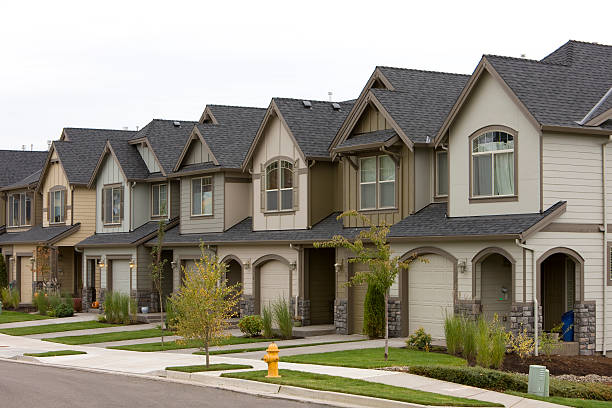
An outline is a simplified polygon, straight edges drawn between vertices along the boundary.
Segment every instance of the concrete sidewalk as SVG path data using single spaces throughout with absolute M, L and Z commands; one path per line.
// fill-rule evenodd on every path
M 41 362 L 68 367 L 105 370 L 117 372 L 137 374 L 153 374 L 170 366 L 195 365 L 204 363 L 206 357 L 192 354 L 154 352 L 143 353 L 86 346 L 69 346 L 20 337 L 9 336 L 0 334 L 0 358 L 15 358 L 26 353 L 70 349 L 84 351 L 89 354 L 36 359 Z M 523 398 L 404 373 L 377 370 L 288 363 L 280 362 L 279 368 L 358 379 L 460 397 L 465 397 L 504 404 L 508 407 L 519 408 L 561 407 L 559 405 Z M 267 365 L 259 359 L 216 355 L 211 357 L 211 363 L 245 364 L 253 366 L 257 370 L 267 369 Z M 198 375 L 217 376 L 220 373 L 198 373 Z M 357 343 L 344 343 L 345 346 L 359 345 L 363 342 Z M 281 356 L 286 355 L 285 351 L 281 351 Z M 342 344 L 325 346 L 341 346 Z
M 26 321 L 7 323 L 0 324 L 0 329 L 14 328 L 19 327 L 25 327 L 46 325 L 50 324 L 69 323 L 97 320 L 100 315 L 97 313 L 77 313 L 71 317 L 46 319 Z
M 58 332 L 36 334 L 23 336 L 28 338 L 35 339 L 52 338 L 70 336 L 103 334 L 108 333 L 120 332 L 135 331 L 151 329 L 154 329 L 159 325 L 155 324 L 136 324 L 132 325 L 128 325 L 112 326 L 100 328 L 77 330 Z

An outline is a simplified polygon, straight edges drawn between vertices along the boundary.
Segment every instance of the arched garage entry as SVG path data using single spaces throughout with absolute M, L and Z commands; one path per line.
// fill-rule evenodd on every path
M 264 306 L 267 306 L 281 298 L 290 301 L 291 295 L 291 279 L 290 262 L 284 258 L 278 255 L 271 254 L 260 257 L 253 264 L 253 284 L 255 299 L 255 313 L 260 314 Z
M 222 263 L 226 264 L 226 271 L 225 276 L 226 284 L 233 287 L 238 284 L 241 291 L 243 288 L 243 265 L 241 261 L 237 256 L 233 255 L 228 255 L 223 258 Z M 240 303 L 238 303 L 235 308 L 235 316 L 240 317 Z
M 452 315 L 457 285 L 457 259 L 446 251 L 433 247 L 419 247 L 407 252 L 402 257 L 402 261 L 414 255 L 426 259 L 426 263 L 419 260 L 413 261 L 408 269 L 400 274 L 400 295 L 402 314 L 401 323 L 403 336 L 414 333 L 417 329 L 422 328 L 436 339 L 444 339 L 444 320 L 447 313 Z

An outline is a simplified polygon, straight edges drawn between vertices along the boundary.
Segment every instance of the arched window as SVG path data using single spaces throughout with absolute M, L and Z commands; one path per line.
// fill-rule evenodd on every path
M 472 197 L 512 196 L 516 194 L 515 187 L 515 136 L 507 132 L 495 130 L 486 132 L 476 136 L 471 139 L 472 185 Z
M 266 168 L 266 211 L 285 211 L 293 209 L 293 163 L 286 160 L 278 160 L 269 164 Z

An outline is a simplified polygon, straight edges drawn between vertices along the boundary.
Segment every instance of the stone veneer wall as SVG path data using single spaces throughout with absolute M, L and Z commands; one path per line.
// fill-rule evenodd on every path
M 596 305 L 594 301 L 585 301 L 574 304 L 574 341 L 578 341 L 579 345 L 579 355 L 593 355 L 595 351 L 596 333 Z
M 401 337 L 401 302 L 399 298 L 388 298 L 388 315 L 389 333 L 389 337 Z
M 83 312 L 87 312 L 90 310 L 92 302 L 93 302 L 93 293 L 95 292 L 95 288 L 83 288 L 82 291 L 82 308 Z
M 524 329 L 526 329 L 529 336 L 533 338 L 535 333 L 534 328 L 534 305 L 532 301 L 527 303 L 515 303 L 511 305 L 510 320 L 510 330 L 515 336 Z M 542 306 L 538 306 L 538 333 L 542 333 Z
M 308 326 L 311 324 L 310 317 L 310 300 L 308 299 L 299 298 L 298 301 L 298 316 L 301 317 L 302 322 L 302 326 Z
M 481 305 L 480 300 L 471 299 L 469 300 L 456 300 L 454 304 L 454 314 L 465 316 L 475 321 L 482 312 L 482 308 Z
M 348 299 L 335 299 L 334 304 L 334 323 L 337 334 L 348 334 Z
M 250 315 L 254 315 L 255 313 L 255 299 L 253 295 L 243 295 L 239 305 L 240 309 L 240 317 L 248 316 Z

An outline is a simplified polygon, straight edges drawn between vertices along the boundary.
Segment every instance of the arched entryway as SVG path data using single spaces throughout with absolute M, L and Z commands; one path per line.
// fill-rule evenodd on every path
M 290 262 L 281 256 L 271 254 L 263 256 L 254 262 L 252 266 L 253 270 L 255 302 L 255 313 L 260 314 L 264 306 L 267 307 L 279 299 L 283 298 L 290 302 L 291 296 L 291 279 Z
M 584 260 L 579 254 L 569 248 L 553 248 L 542 255 L 537 261 L 538 295 L 538 300 L 542 310 L 542 330 L 549 331 L 561 323 L 563 314 L 574 309 L 574 305 L 583 298 L 583 270 Z
M 239 258 L 233 255 L 228 255 L 223 258 L 222 262 L 226 265 L 225 279 L 228 286 L 235 287 L 237 284 L 240 290 L 243 290 L 243 264 Z M 235 307 L 235 316 L 240 318 L 240 302 Z
M 474 278 L 473 282 L 480 293 L 480 299 L 483 317 L 489 321 L 492 321 L 497 316 L 499 320 L 506 328 L 510 329 L 510 317 L 514 295 L 514 285 L 515 267 L 516 263 L 512 255 L 502 248 L 490 247 L 479 252 L 472 261 L 474 274 Z

